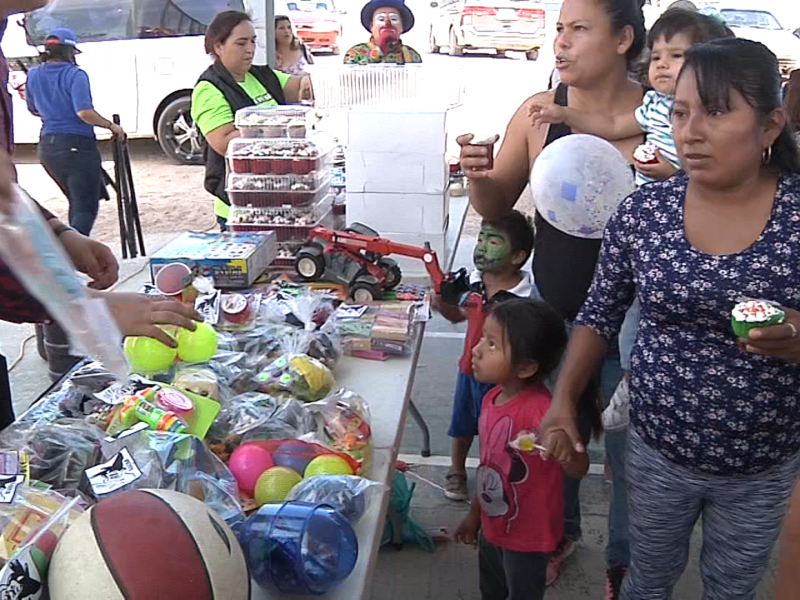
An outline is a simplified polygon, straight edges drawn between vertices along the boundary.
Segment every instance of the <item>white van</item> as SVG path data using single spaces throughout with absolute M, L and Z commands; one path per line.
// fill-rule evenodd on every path
M 214 16 L 223 10 L 245 10 L 253 16 L 258 35 L 257 64 L 266 64 L 266 42 L 273 39 L 273 27 L 265 27 L 266 0 L 52 0 L 48 6 L 32 13 L 10 17 L 2 43 L 11 71 L 9 85 L 13 100 L 15 139 L 17 144 L 38 143 L 41 121 L 28 112 L 24 98 L 24 86 L 29 68 L 38 64 L 39 51 L 48 31 L 57 26 L 68 26 L 77 35 L 81 52 L 77 62 L 89 75 L 96 109 L 103 115 L 119 114 L 122 126 L 131 138 L 155 137 L 166 154 L 178 163 L 195 164 L 202 162 L 202 139 L 190 116 L 191 91 L 200 75 L 211 62 L 204 51 L 204 32 Z M 288 14 L 284 0 L 275 0 L 276 14 Z M 98 137 L 108 136 L 107 132 L 98 130 Z

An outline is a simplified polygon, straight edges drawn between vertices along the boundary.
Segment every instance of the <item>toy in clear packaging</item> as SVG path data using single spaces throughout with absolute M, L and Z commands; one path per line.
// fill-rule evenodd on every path
M 113 435 L 132 426 L 138 421 L 143 421 L 153 430 L 175 433 L 186 433 L 186 425 L 175 412 L 159 408 L 149 401 L 159 392 L 158 388 L 150 388 L 137 394 L 127 397 L 123 403 L 116 418 L 116 422 L 109 429 L 109 433 Z
M 73 355 L 94 355 L 120 380 L 126 379 L 129 373 L 129 367 L 122 350 L 122 337 L 106 303 L 102 300 L 91 297 L 83 281 L 79 278 L 61 246 L 44 220 L 37 206 L 18 185 L 13 185 L 10 215 L 0 215 L 0 251 L 6 263 L 31 294 L 42 303 L 50 315 L 64 327 L 74 348 Z
M 334 384 L 334 379 L 330 370 L 320 362 L 307 355 L 297 354 L 282 356 L 269 365 L 258 376 L 259 390 L 264 392 L 273 394 L 286 393 L 293 397 L 303 401 L 314 401 L 323 398 L 330 393 Z
M 300 502 L 288 502 L 284 504 L 266 504 L 243 523 L 238 535 L 252 574 L 257 583 L 266 590 L 289 594 L 325 594 L 349 576 L 355 566 L 358 556 L 358 540 L 349 522 L 332 507 L 322 504 L 308 504 Z
M 220 385 L 219 378 L 211 369 L 203 367 L 179 367 L 173 380 L 173 385 L 178 388 L 206 397 L 218 402 L 220 401 Z
M 360 396 L 346 389 L 342 389 L 320 401 L 307 406 L 314 413 L 317 426 L 317 439 L 325 445 L 339 452 L 346 453 L 361 464 L 361 473 L 368 473 L 371 465 L 372 449 L 372 441 L 369 410 L 367 404 Z
M 351 475 L 321 475 L 303 481 L 293 488 L 287 500 L 315 504 L 322 503 L 330 505 L 346 518 L 354 524 L 362 517 L 377 494 L 388 492 L 389 487 L 382 483 Z

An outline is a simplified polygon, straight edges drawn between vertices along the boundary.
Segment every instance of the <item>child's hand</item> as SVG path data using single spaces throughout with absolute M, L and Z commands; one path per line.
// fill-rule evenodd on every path
M 441 295 L 437 294 L 432 297 L 431 303 L 431 307 L 434 311 L 438 312 L 446 319 L 452 323 L 457 323 L 465 321 L 465 316 L 462 310 L 459 306 L 448 304 L 442 301 Z
M 565 123 L 567 119 L 567 114 L 563 107 L 554 104 L 548 105 L 532 104 L 529 109 L 529 116 L 534 127 L 538 127 L 544 124 L 556 124 Z
M 478 538 L 478 534 L 480 527 L 480 511 L 471 510 L 459 525 L 453 535 L 453 540 L 458 543 L 468 544 L 473 546 L 477 546 Z
M 678 171 L 671 163 L 663 158 L 660 151 L 657 151 L 656 156 L 658 162 L 654 163 L 641 163 L 634 159 L 636 170 L 643 174 L 645 176 L 655 180 L 664 180 L 669 178 Z

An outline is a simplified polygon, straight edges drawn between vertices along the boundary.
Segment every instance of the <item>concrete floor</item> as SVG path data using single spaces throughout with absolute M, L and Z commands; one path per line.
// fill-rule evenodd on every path
M 474 548 L 447 543 L 439 545 L 435 553 L 427 553 L 410 544 L 399 550 L 384 548 L 380 553 L 374 578 L 372 599 L 377 600 L 475 600 L 479 598 L 477 571 L 477 555 Z M 463 347 L 463 326 L 454 326 L 437 317 L 429 325 L 416 379 L 414 399 L 429 425 L 432 437 L 433 465 L 417 467 L 416 472 L 437 483 L 443 482 L 449 454 L 448 428 L 456 377 L 457 361 Z M 603 597 L 605 570 L 603 554 L 607 535 L 608 486 L 600 474 L 588 476 L 581 489 L 584 534 L 582 544 L 561 578 L 546 596 L 551 599 L 578 600 Z M 424 483 L 418 482 L 411 511 L 414 517 L 427 531 L 445 527 L 453 532 L 467 509 L 466 504 L 449 502 L 439 491 Z M 45 363 L 39 358 L 33 341 L 29 341 L 22 359 L 10 375 L 18 415 L 49 386 Z M 700 532 L 698 528 L 693 538 L 689 565 L 675 592 L 675 598 L 682 600 L 702 597 L 702 587 L 698 566 Z M 33 333 L 32 326 L 0 323 L 0 345 L 11 363 L 18 355 L 21 342 Z M 409 419 L 404 430 L 401 454 L 412 462 L 418 458 L 422 435 L 413 420 Z M 457 254 L 456 266 L 469 265 L 474 240 L 467 235 Z M 758 598 L 765 600 L 773 597 L 773 564 L 760 587 Z M 142 269 L 145 264 L 141 259 L 121 264 L 121 281 Z M 602 473 L 603 454 L 601 445 L 590 448 L 594 473 Z M 148 248 L 151 252 L 163 245 L 168 239 L 148 238 Z

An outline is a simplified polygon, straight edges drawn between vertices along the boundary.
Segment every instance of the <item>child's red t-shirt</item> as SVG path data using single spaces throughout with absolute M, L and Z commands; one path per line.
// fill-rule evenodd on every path
M 533 292 L 532 278 L 529 272 L 521 271 L 521 280 L 514 288 L 497 292 L 491 299 L 486 300 L 483 290 L 482 277 L 480 271 L 474 271 L 470 277 L 470 286 L 473 290 L 464 309 L 467 315 L 467 331 L 465 341 L 464 350 L 459 361 L 460 372 L 467 375 L 472 375 L 472 351 L 482 338 L 483 329 L 489 306 L 493 303 L 510 299 L 514 297 L 525 298 L 531 297 Z
M 553 552 L 562 538 L 564 517 L 563 494 L 563 475 L 561 467 L 557 461 L 544 461 L 537 450 L 526 451 L 515 448 L 515 442 L 522 433 L 537 431 L 551 401 L 551 395 L 542 384 L 524 390 L 510 401 L 499 407 L 495 402 L 502 390 L 502 386 L 494 387 L 484 398 L 479 423 L 480 449 L 480 464 L 477 475 L 478 497 L 481 507 L 481 527 L 486 540 L 498 547 L 519 552 Z

